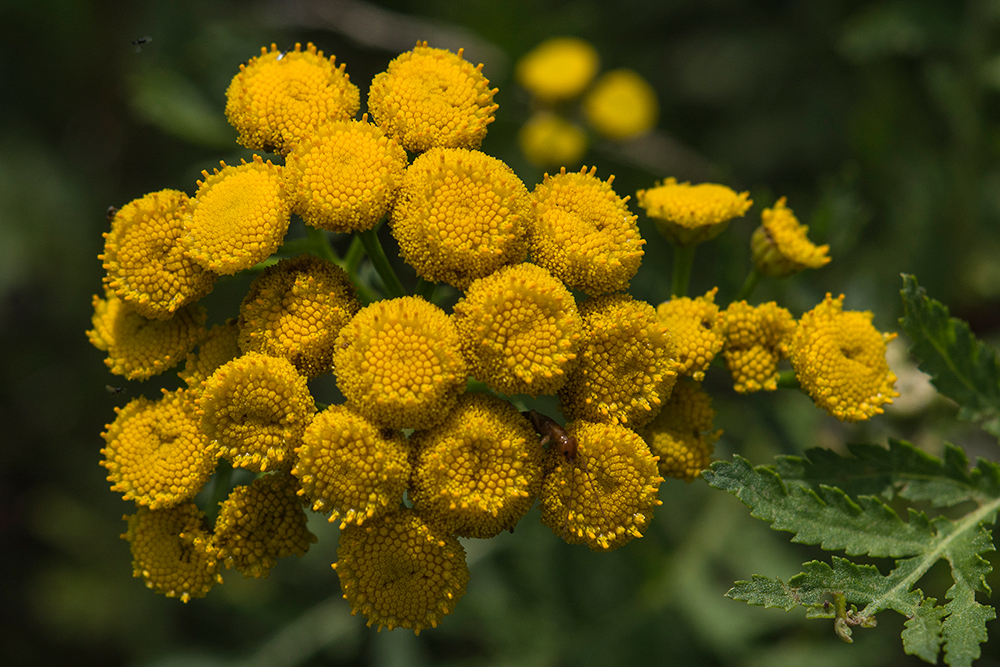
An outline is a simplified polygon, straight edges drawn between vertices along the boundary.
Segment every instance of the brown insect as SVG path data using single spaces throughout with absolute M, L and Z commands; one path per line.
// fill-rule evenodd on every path
M 117 214 L 119 209 L 113 206 L 109 206 L 106 213 L 108 221 L 113 221 Z
M 105 389 L 106 389 L 107 393 L 113 396 L 116 396 L 127 389 L 124 387 L 118 387 L 110 385 L 106 385 Z

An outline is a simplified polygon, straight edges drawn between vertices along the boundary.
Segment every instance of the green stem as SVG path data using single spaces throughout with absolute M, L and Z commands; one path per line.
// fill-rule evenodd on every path
M 229 465 L 223 462 L 216 471 L 215 478 L 210 499 L 208 505 L 206 513 L 210 520 L 214 521 L 219 509 L 219 505 L 228 497 L 232 480 L 233 472 L 233 468 Z
M 671 292 L 674 297 L 683 297 L 687 295 L 689 282 L 694 259 L 694 256 L 697 245 L 683 246 L 675 245 L 674 250 L 674 257 L 672 281 L 672 288 Z
M 422 278 L 418 278 L 418 280 L 414 290 L 415 295 L 421 296 L 429 302 L 433 303 L 433 298 L 437 285 L 436 283 L 430 282 Z
M 800 384 L 796 377 L 794 370 L 790 369 L 779 371 L 777 385 L 780 388 L 784 388 L 797 389 L 801 388 Z
M 352 238 L 350 246 L 344 259 L 345 269 L 351 276 L 355 275 L 361 260 L 364 256 L 364 248 L 361 239 L 355 234 Z
M 392 268 L 377 237 L 375 230 L 369 230 L 358 233 L 367 255 L 385 285 L 389 295 L 393 297 L 401 297 L 407 294 Z
M 740 290 L 734 299 L 734 301 L 748 300 L 763 276 L 753 267 L 748 274 Z

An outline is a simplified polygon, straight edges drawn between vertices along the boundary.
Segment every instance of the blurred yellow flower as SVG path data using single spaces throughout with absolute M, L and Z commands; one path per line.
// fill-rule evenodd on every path
M 723 434 L 722 430 L 713 430 L 713 422 L 716 412 L 711 406 L 711 397 L 701 389 L 701 384 L 681 378 L 675 385 L 669 399 L 651 423 L 639 432 L 649 446 L 653 455 L 658 457 L 658 468 L 663 477 L 671 477 L 690 482 L 699 476 L 701 471 L 709 467 L 714 442 Z
M 754 231 L 751 241 L 752 256 L 755 268 L 762 275 L 781 278 L 795 274 L 806 268 L 819 268 L 830 262 L 828 245 L 816 246 L 810 242 L 807 236 L 808 227 L 800 224 L 791 210 L 785 206 L 787 198 L 781 197 L 773 208 L 764 209 L 761 216 L 763 224 Z
M 518 83 L 539 100 L 545 103 L 553 103 L 574 98 L 580 95 L 592 81 L 599 68 L 600 60 L 597 50 L 588 42 L 582 39 L 573 37 L 554 37 L 544 41 L 520 58 L 515 66 L 515 77 Z
M 778 373 L 778 362 L 786 356 L 785 351 L 789 338 L 795 327 L 795 322 L 790 312 L 772 302 L 753 307 L 743 301 L 731 303 L 719 318 L 725 340 L 723 355 L 734 381 L 734 388 L 739 394 L 764 390 L 773 391 L 777 389 Z
M 708 183 L 693 185 L 689 183 L 679 183 L 673 178 L 669 178 L 650 189 L 637 191 L 637 204 L 646 211 L 646 215 L 654 220 L 660 232 L 675 243 L 682 246 L 694 245 L 713 238 L 726 229 L 730 220 L 744 215 L 753 203 L 746 192 L 738 194 L 726 186 Z
M 666 326 L 675 348 L 679 374 L 690 376 L 697 381 L 701 381 L 709 365 L 722 348 L 724 341 L 720 324 L 717 318 L 719 310 L 713 301 L 718 288 L 714 288 L 703 296 L 693 299 L 686 297 L 675 297 L 659 305 L 656 310 L 659 322 Z
M 539 167 L 557 167 L 577 164 L 586 152 L 588 145 L 587 135 L 581 127 L 553 113 L 541 111 L 532 115 L 522 126 L 518 134 L 518 142 L 522 153 L 533 164 Z
M 656 91 L 641 75 L 631 69 L 620 69 L 607 72 L 598 79 L 583 101 L 583 110 L 588 121 L 598 132 L 611 139 L 621 141 L 635 138 L 648 132 L 656 126 L 659 115 L 659 107 Z

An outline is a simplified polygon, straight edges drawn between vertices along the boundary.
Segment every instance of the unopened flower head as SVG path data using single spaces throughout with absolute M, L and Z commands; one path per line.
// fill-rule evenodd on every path
M 310 43 L 304 51 L 298 42 L 293 50 L 281 53 L 273 43 L 270 51 L 262 47 L 261 55 L 240 66 L 240 71 L 233 79 L 227 91 L 226 117 L 239 132 L 238 142 L 253 150 L 275 151 L 284 154 L 327 122 L 352 119 L 361 107 L 359 89 L 350 82 L 344 66 L 336 66 L 334 57 L 327 58 Z
M 472 374 L 495 390 L 507 394 L 553 394 L 564 384 L 567 370 L 575 359 L 581 328 L 581 320 L 573 296 L 565 286 L 544 269 L 532 264 L 521 264 L 502 269 L 491 275 L 473 282 L 462 299 L 454 308 L 454 318 Z
M 580 95 L 592 81 L 598 70 L 600 63 L 599 54 L 592 44 L 582 39 L 573 37 L 555 37 L 544 41 L 520 58 L 515 67 L 515 77 L 518 83 L 532 94 L 535 98 L 544 103 L 553 103 L 571 99 Z
M 703 296 L 692 299 L 687 297 L 675 297 L 660 304 L 656 310 L 659 322 L 667 327 L 675 349 L 679 375 L 689 376 L 698 381 L 702 380 L 709 365 L 722 348 L 724 340 L 717 316 L 719 311 L 713 300 L 718 288 L 714 288 Z
M 445 282 L 460 289 L 466 288 L 472 280 L 483 277 L 506 265 L 524 261 L 527 249 L 527 236 L 532 214 L 527 189 L 509 166 L 497 159 L 480 152 L 456 148 L 432 149 L 415 160 L 406 171 L 398 200 L 390 215 L 393 234 L 400 246 L 401 255 L 423 279 L 433 282 Z
M 762 275 L 780 278 L 789 276 L 799 272 L 806 268 L 819 268 L 830 262 L 828 245 L 816 246 L 807 238 L 808 227 L 800 224 L 791 209 L 786 207 L 786 197 L 781 197 L 773 208 L 765 208 L 761 214 L 762 224 L 754 231 L 751 241 L 752 257 L 756 270 Z
M 281 168 L 255 155 L 252 162 L 234 166 L 222 165 L 222 170 L 215 169 L 213 174 L 203 171 L 204 180 L 199 182 L 199 189 L 190 203 L 189 212 L 186 216 L 184 241 L 187 253 L 201 266 L 217 274 L 231 275 L 248 268 L 267 258 L 278 249 L 287 230 L 290 218 L 290 209 L 285 199 L 285 188 Z
M 241 354 L 238 344 L 239 330 L 235 319 L 231 318 L 226 323 L 213 326 L 198 343 L 196 352 L 189 352 L 186 358 L 184 367 L 177 375 L 192 388 L 198 388 L 204 380 L 211 376 L 218 367 L 236 358 Z
M 288 359 L 303 376 L 314 377 L 331 372 L 335 341 L 341 329 L 361 308 L 355 289 L 345 271 L 332 263 L 307 254 L 285 259 L 266 269 L 253 282 L 240 307 L 239 328 L 239 347 L 244 352 L 255 352 Z
M 722 430 L 713 430 L 713 422 L 716 412 L 711 406 L 711 397 L 701 389 L 700 383 L 681 378 L 675 385 L 670 397 L 654 420 L 640 432 L 653 455 L 658 457 L 659 472 L 665 477 L 671 477 L 691 482 L 705 469 L 709 467 L 714 442 L 722 435 Z
M 414 451 L 413 485 L 410 495 L 414 509 L 449 532 L 464 537 L 489 538 L 513 527 L 531 507 L 538 494 L 542 475 L 542 449 L 531 426 L 511 404 L 491 395 L 478 393 L 463 395 L 444 421 L 431 429 L 416 432 L 411 438 Z
M 406 153 L 396 140 L 387 136 L 376 126 L 364 120 L 327 123 L 301 143 L 287 156 L 284 173 L 293 212 L 301 216 L 306 223 L 318 228 L 336 232 L 364 231 L 372 228 L 387 212 L 394 201 L 407 163 Z
M 621 141 L 632 139 L 648 132 L 656 126 L 659 115 L 659 105 L 655 90 L 641 75 L 631 69 L 618 69 L 603 74 L 588 93 L 583 103 L 583 110 L 588 121 L 598 132 L 611 139 Z
M 204 390 L 197 402 L 203 432 L 210 438 L 219 442 L 221 454 L 236 466 L 260 472 L 276 469 L 294 457 L 294 450 L 315 410 L 315 404 L 305 380 L 287 359 L 251 352 L 220 366 L 204 384 Z
M 694 245 L 712 239 L 726 229 L 730 220 L 743 216 L 752 204 L 747 192 L 737 193 L 726 186 L 708 183 L 693 185 L 689 183 L 679 183 L 672 177 L 650 189 L 637 191 L 637 202 L 655 222 L 659 231 L 675 243 L 682 246 Z
M 397 138 L 405 149 L 414 152 L 423 152 L 435 147 L 475 149 L 479 147 L 498 107 L 492 100 L 498 90 L 489 88 L 489 81 L 482 75 L 482 65 L 474 66 L 463 58 L 462 48 L 455 54 L 447 50 L 428 47 L 426 42 L 421 42 L 412 50 L 402 54 L 390 62 L 388 69 L 373 78 L 368 97 L 368 108 L 374 121 L 388 135 Z
M 570 287 L 595 295 L 627 289 L 642 260 L 644 240 L 640 237 L 635 217 L 627 207 L 628 197 L 620 198 L 611 187 L 614 177 L 602 182 L 596 175 L 596 168 L 584 169 L 568 174 L 564 168 L 554 176 L 546 174 L 542 183 L 538 184 L 531 195 L 536 207 L 535 225 L 530 237 L 530 249 L 533 262 L 545 268 Z
M 403 297 L 374 303 L 364 308 L 342 329 L 337 341 L 334 364 L 338 387 L 346 398 L 348 406 L 380 425 L 389 428 L 428 428 L 442 420 L 465 388 L 467 377 L 467 365 L 462 355 L 459 335 L 452 320 L 443 310 L 419 297 Z
M 883 412 L 882 405 L 890 402 L 898 393 L 893 388 L 896 378 L 886 363 L 886 345 L 896 334 L 880 333 L 872 324 L 872 312 L 842 311 L 843 295 L 834 300 L 828 293 L 823 302 L 802 316 L 797 325 L 789 343 L 789 357 L 801 386 L 812 398 L 817 405 L 842 421 L 854 422 L 864 420 Z
M 318 512 L 332 512 L 329 521 L 341 520 L 340 529 L 350 524 L 361 524 L 377 514 L 399 508 L 408 483 L 411 469 L 408 444 L 400 432 L 383 429 L 345 406 L 335 405 L 316 415 L 303 435 L 302 444 L 297 450 L 297 462 L 291 473 L 300 480 L 304 498 L 311 502 L 312 510 Z
M 748 393 L 762 390 L 773 391 L 777 389 L 779 361 L 785 358 L 787 344 L 796 325 L 791 313 L 773 302 L 751 307 L 744 301 L 732 303 L 719 317 L 725 340 L 723 355 L 734 382 L 734 389 L 739 393 Z
M 518 134 L 518 142 L 522 153 L 533 164 L 539 167 L 555 167 L 578 164 L 588 148 L 587 135 L 581 127 L 558 115 L 545 111 L 540 111 L 532 115 L 521 128 Z
M 417 633 L 428 627 L 436 627 L 443 617 L 452 612 L 458 600 L 465 592 L 469 576 L 464 549 L 457 539 L 413 510 L 403 508 L 373 519 L 360 526 L 350 525 L 341 532 L 337 555 L 339 560 L 333 566 L 337 571 L 344 596 L 350 604 L 353 614 L 360 612 L 367 618 L 369 626 L 412 629 Z

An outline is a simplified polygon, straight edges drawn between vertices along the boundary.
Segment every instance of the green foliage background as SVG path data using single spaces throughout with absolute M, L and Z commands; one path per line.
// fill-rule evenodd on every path
M 692 293 L 719 285 L 722 304 L 735 294 L 749 266 L 748 240 L 760 210 L 783 194 L 819 243 L 830 243 L 833 261 L 827 268 L 780 283 L 764 282 L 756 297 L 778 300 L 798 315 L 830 292 L 847 294 L 846 308 L 873 311 L 880 330 L 898 330 L 900 272 L 912 273 L 981 339 L 996 341 L 1000 320 L 1000 7 L 996 0 L 797 1 L 731 0 L 417 1 L 109 2 L 0 0 L 0 389 L 0 601 L 0 664 L 168 665 L 487 664 L 897 665 L 924 664 L 901 653 L 899 617 L 855 634 L 855 645 L 840 644 L 830 625 L 773 610 L 753 608 L 722 597 L 734 581 L 758 573 L 787 580 L 805 560 L 826 556 L 756 522 L 736 499 L 697 483 L 665 482 L 660 491 L 663 503 L 646 537 L 608 555 L 565 546 L 530 514 L 513 534 L 468 545 L 472 577 L 467 595 L 440 628 L 417 637 L 403 631 L 375 634 L 349 613 L 333 572 L 337 531 L 320 519 L 311 526 L 321 541 L 303 558 L 282 562 L 267 580 L 245 582 L 233 572 L 208 598 L 185 605 L 154 595 L 133 578 L 121 515 L 132 508 L 109 491 L 99 461 L 100 433 L 116 406 L 161 385 L 132 383 L 117 397 L 104 390 L 113 379 L 84 335 L 101 277 L 99 261 L 106 208 L 167 186 L 193 192 L 200 170 L 244 156 L 222 114 L 225 88 L 238 67 L 264 45 L 312 41 L 343 63 L 364 95 L 371 77 L 419 38 L 452 50 L 463 45 L 499 89 L 500 112 L 483 149 L 509 162 L 530 188 L 542 175 L 519 156 L 514 138 L 528 111 L 527 99 L 510 79 L 514 59 L 548 36 L 572 33 L 595 43 L 607 68 L 632 67 L 648 78 L 659 92 L 662 112 L 657 140 L 624 147 L 597 143 L 586 159 L 624 195 L 666 176 L 723 182 L 751 192 L 756 207 L 719 240 L 699 250 Z M 953 421 L 957 410 L 940 398 L 916 413 L 904 407 L 864 425 L 846 426 L 828 417 L 797 392 L 738 398 L 715 368 L 706 380 L 726 432 L 715 453 L 725 459 L 738 452 L 754 463 L 770 463 L 774 454 L 902 436 L 938 455 L 944 439 L 961 445 L 971 457 L 999 458 L 995 440 L 970 423 Z M 632 293 L 654 303 L 668 297 L 669 247 L 640 219 L 650 245 Z M 1000 641 L 985 644 L 982 665 L 1000 659 Z M 942 570 L 938 589 L 924 592 L 942 599 L 949 580 Z M 218 301 L 236 309 L 239 287 Z M 138 53 L 130 42 L 145 35 L 154 38 Z

